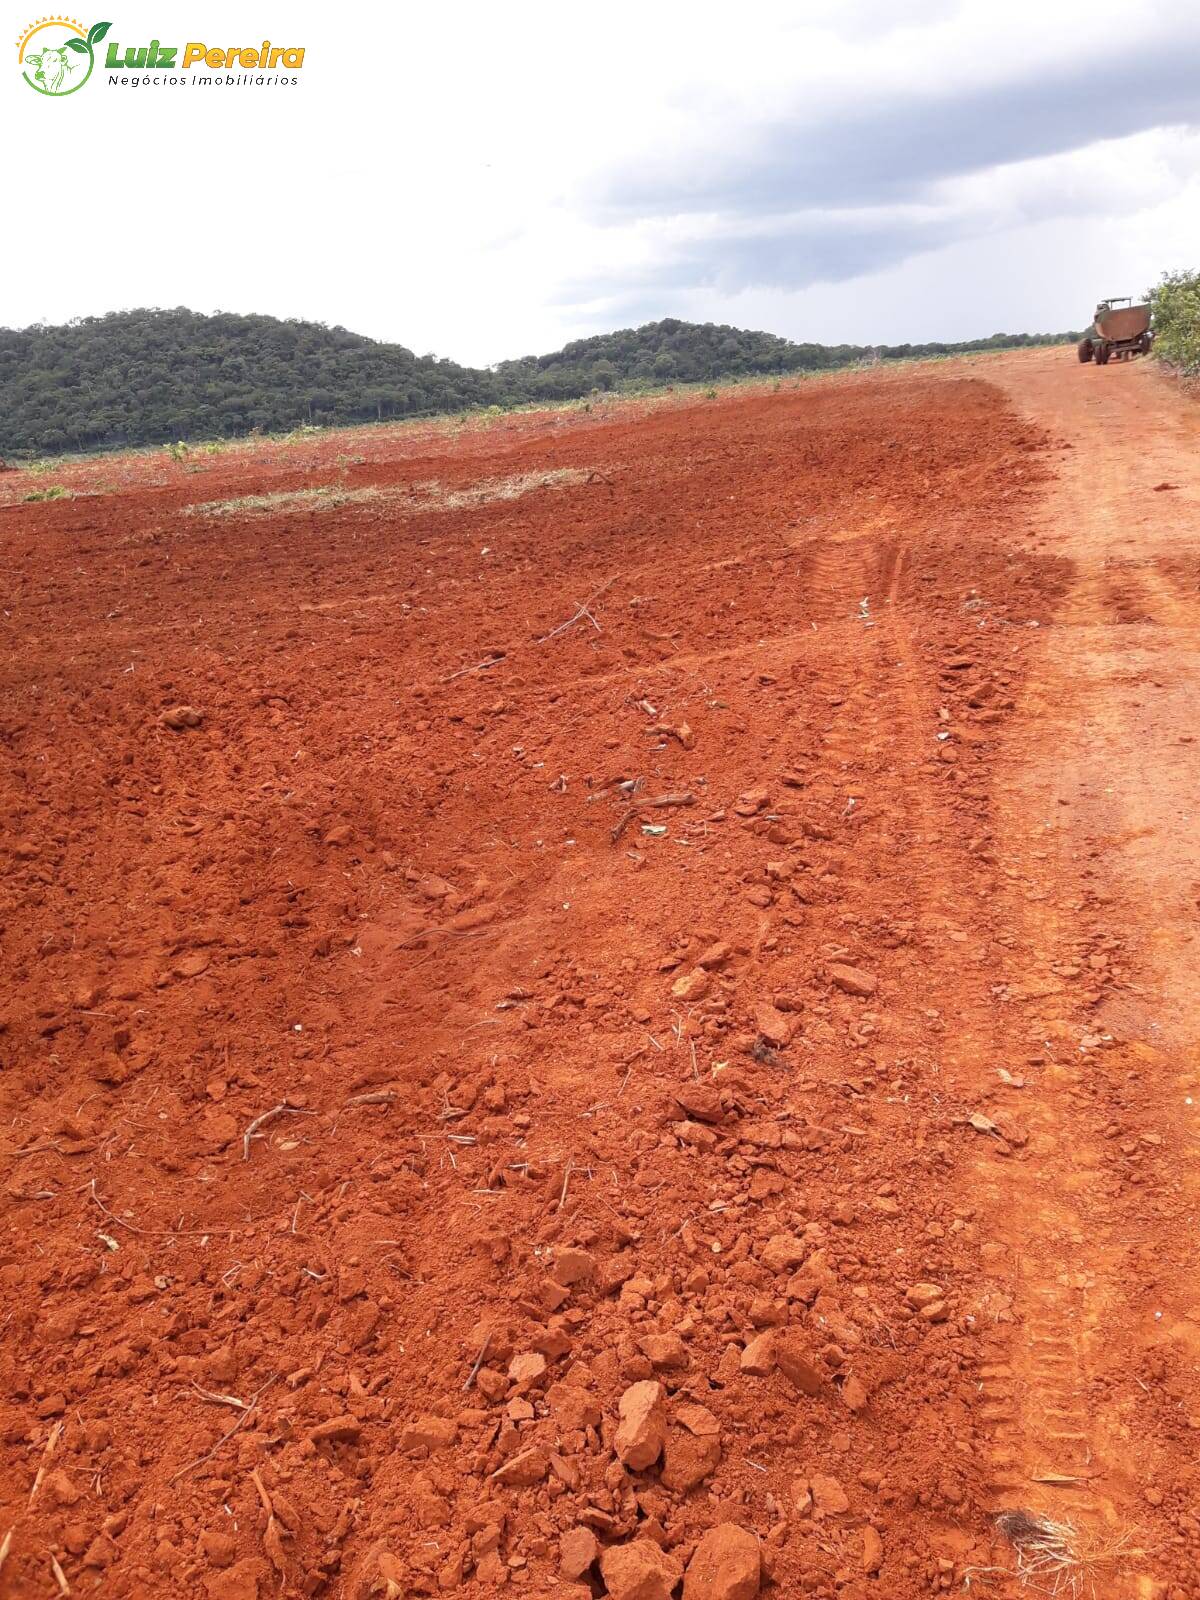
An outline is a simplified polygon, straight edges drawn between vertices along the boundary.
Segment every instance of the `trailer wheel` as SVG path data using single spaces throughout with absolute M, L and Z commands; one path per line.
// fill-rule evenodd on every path
M 1093 345 L 1090 339 L 1086 337 L 1080 341 L 1077 347 L 1078 360 L 1082 363 L 1090 362 L 1093 357 Z
M 1097 365 L 1104 365 L 1108 363 L 1110 356 L 1110 350 L 1106 343 L 1101 342 L 1094 345 L 1094 359 Z

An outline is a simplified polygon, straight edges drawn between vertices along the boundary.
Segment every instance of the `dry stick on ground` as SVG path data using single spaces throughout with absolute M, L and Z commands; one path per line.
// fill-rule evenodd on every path
M 615 574 L 582 602 L 574 614 L 546 635 L 536 639 L 539 644 L 547 642 L 566 630 L 582 617 L 587 616 L 597 631 L 601 631 L 599 625 L 591 615 L 589 607 L 617 581 L 619 574 Z
M 271 1498 L 256 1468 L 249 1473 L 267 1514 L 267 1524 L 263 1536 L 263 1544 L 272 1563 L 281 1574 L 286 1570 L 286 1559 Z
M 54 1425 L 49 1434 L 44 1449 L 43 1456 L 33 1483 L 27 1505 L 27 1510 L 32 1508 L 46 1473 L 50 1458 L 56 1447 L 63 1431 L 64 1424 L 60 1421 Z
M 485 1357 L 492 1336 L 490 1330 L 485 1337 L 477 1357 L 462 1387 L 464 1392 L 468 1390 L 473 1383 Z
M 250 1157 L 251 1140 L 258 1130 L 269 1122 L 284 1114 L 314 1115 L 314 1112 L 292 1104 L 285 1099 L 276 1106 L 261 1114 L 249 1124 L 243 1135 L 243 1159 L 248 1161 Z
M 273 1503 L 264 1485 L 257 1469 L 252 1469 L 250 1476 L 269 1518 L 273 1517 Z
M 611 831 L 610 837 L 614 844 L 618 842 L 626 827 L 636 814 L 636 807 L 629 809 L 625 812 Z
M 114 1223 L 139 1236 L 168 1238 L 181 1237 L 205 1237 L 213 1235 L 229 1236 L 242 1230 L 226 1227 L 213 1227 L 193 1229 L 174 1228 L 170 1229 L 146 1229 L 131 1223 L 116 1215 L 100 1200 L 96 1191 L 96 1179 L 92 1178 L 89 1185 L 91 1197 L 102 1213 Z
M 505 659 L 504 655 L 497 655 L 488 658 L 475 665 L 460 669 L 441 679 L 441 683 L 448 683 L 468 674 L 481 671 L 497 664 Z
M 237 1433 L 255 1410 L 263 1393 L 277 1381 L 278 1374 L 274 1374 L 252 1397 L 234 1425 L 218 1440 L 211 1449 L 192 1462 L 177 1470 L 167 1482 L 172 1485 L 181 1477 L 213 1458 L 225 1443 Z
M 352 1097 L 345 1102 L 346 1106 L 383 1104 L 389 1103 L 398 1097 L 395 1091 L 382 1091 L 361 1094 Z
M 71 1593 L 70 1585 L 60 1564 L 55 1556 L 51 1553 L 50 1560 L 53 1574 L 57 1583 L 61 1600 L 65 1600 Z
M 14 1527 L 10 1527 L 0 1541 L 0 1570 L 2 1570 L 11 1549 L 14 1531 Z
M 248 1408 L 248 1403 L 235 1396 L 206 1390 L 193 1381 L 191 1386 L 195 1392 L 203 1398 L 213 1403 L 231 1406 L 236 1409 L 243 1410 Z

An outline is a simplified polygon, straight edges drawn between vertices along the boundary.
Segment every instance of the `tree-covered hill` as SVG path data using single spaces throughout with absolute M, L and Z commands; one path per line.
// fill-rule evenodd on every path
M 113 313 L 60 325 L 0 331 L 0 456 L 128 446 L 286 430 L 301 424 L 330 425 L 578 397 L 593 391 L 839 367 L 874 355 L 887 359 L 1059 341 L 1077 335 L 1003 335 L 959 345 L 931 344 L 880 348 L 799 344 L 765 333 L 671 319 L 571 343 L 556 353 L 502 363 L 494 369 L 473 369 L 320 324 L 255 315 L 204 315 L 180 308 Z
M 237 435 L 290 428 L 303 423 L 338 423 L 455 409 L 493 402 L 495 385 L 489 375 L 323 325 L 256 315 L 203 315 L 181 308 L 114 313 L 58 326 L 34 326 L 20 331 L 0 330 L 0 453 L 85 449 Z
M 614 389 L 629 384 L 664 384 L 711 381 L 724 378 L 831 369 L 869 359 L 896 360 L 1077 340 L 1078 334 L 1015 335 L 995 334 L 989 338 L 957 344 L 934 343 L 871 347 L 850 345 L 799 344 L 768 333 L 747 331 L 725 325 L 697 324 L 669 319 L 577 341 L 552 354 L 501 363 L 495 371 L 507 384 L 528 392 L 531 398 L 570 398 L 596 389 Z

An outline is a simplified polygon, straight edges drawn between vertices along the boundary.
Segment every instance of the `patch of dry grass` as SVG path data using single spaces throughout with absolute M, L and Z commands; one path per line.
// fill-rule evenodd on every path
M 488 480 L 464 489 L 449 490 L 437 485 L 419 486 L 432 490 L 428 499 L 420 508 L 424 510 L 457 510 L 496 501 L 514 500 L 536 489 L 558 487 L 585 482 L 591 474 L 585 469 L 564 468 L 547 471 L 531 472 L 507 478 Z
M 298 490 L 237 497 L 183 507 L 185 515 L 220 518 L 243 517 L 301 511 L 327 511 L 382 502 L 399 503 L 411 513 L 470 509 L 493 502 L 515 500 L 534 490 L 584 482 L 592 475 L 587 469 L 563 468 L 522 473 L 510 477 L 485 480 L 465 488 L 449 488 L 435 481 L 422 482 L 408 488 L 367 486 L 356 488 L 333 484 Z
M 346 505 L 383 498 L 383 491 L 373 488 L 349 489 L 332 484 L 308 489 L 242 496 L 229 499 L 189 505 L 182 509 L 185 515 L 211 517 L 241 517 L 302 510 L 331 510 Z
M 1055 1520 L 1020 1509 L 1001 1512 L 994 1520 L 997 1530 L 1013 1549 L 1016 1569 L 992 1567 L 970 1569 L 969 1577 L 1016 1577 L 1024 1589 L 1036 1595 L 1054 1596 L 1059 1600 L 1103 1600 L 1109 1591 L 1108 1584 L 1127 1550 L 1128 1537 L 1119 1538 L 1110 1544 L 1102 1543 L 1069 1522 Z

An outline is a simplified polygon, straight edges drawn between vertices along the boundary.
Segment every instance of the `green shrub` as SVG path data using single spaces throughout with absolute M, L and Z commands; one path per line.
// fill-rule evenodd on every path
M 1187 374 L 1200 374 L 1200 271 L 1165 272 L 1158 284 L 1149 291 L 1148 297 L 1152 310 L 1155 333 L 1155 354 Z

